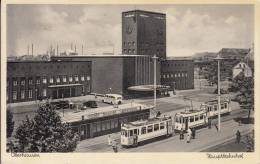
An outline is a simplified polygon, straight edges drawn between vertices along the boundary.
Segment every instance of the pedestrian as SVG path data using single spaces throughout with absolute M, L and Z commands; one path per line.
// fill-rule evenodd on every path
M 112 142 L 111 137 L 112 136 L 108 135 L 108 145 L 112 145 Z
M 192 128 L 192 138 L 195 139 L 195 135 L 196 131 L 195 128 Z
M 238 143 L 240 143 L 241 135 L 239 130 L 237 130 L 236 135 L 236 143 L 240 144 Z
M 184 132 L 182 128 L 181 127 L 180 134 L 180 140 L 184 139 Z
M 208 129 L 211 129 L 211 119 L 208 119 Z
M 119 152 L 118 151 L 117 143 L 115 142 L 112 143 L 112 148 L 115 153 Z
M 190 127 L 187 132 L 187 143 L 190 143 L 191 135 L 192 131 L 191 133 Z

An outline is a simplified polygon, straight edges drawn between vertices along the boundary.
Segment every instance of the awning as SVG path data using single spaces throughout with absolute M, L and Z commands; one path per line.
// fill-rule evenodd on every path
M 80 83 L 76 84 L 71 84 L 57 85 L 52 85 L 48 86 L 48 88 L 52 88 L 65 87 L 69 87 L 78 86 L 82 86 L 82 84 L 78 84 Z
M 150 92 L 154 90 L 154 86 L 152 85 L 141 85 L 137 86 L 133 86 L 127 88 L 129 89 L 127 90 L 138 91 Z M 171 87 L 169 86 L 161 85 L 157 85 L 156 88 L 156 90 L 162 91 L 167 90 Z

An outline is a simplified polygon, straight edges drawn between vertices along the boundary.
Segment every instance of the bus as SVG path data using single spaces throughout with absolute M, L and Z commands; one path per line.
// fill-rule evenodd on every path
M 114 105 L 118 105 L 122 104 L 122 95 L 116 94 L 105 94 L 102 100 L 102 102 L 107 103 Z

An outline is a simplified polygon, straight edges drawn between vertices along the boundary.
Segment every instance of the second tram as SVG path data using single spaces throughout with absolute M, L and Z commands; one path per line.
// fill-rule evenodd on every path
M 201 105 L 201 109 L 205 110 L 207 113 L 207 115 L 209 118 L 214 117 L 218 115 L 218 102 L 215 98 L 215 100 L 208 101 L 204 103 Z M 230 114 L 231 110 L 230 104 L 230 100 L 226 98 L 223 98 L 220 102 L 221 107 L 220 109 L 220 113 L 223 114 Z
M 179 131 L 183 130 L 184 131 L 188 130 L 190 128 L 195 128 L 207 125 L 208 121 L 207 113 L 203 110 L 190 110 L 188 111 L 187 111 L 176 113 L 175 118 L 174 126 L 174 130 L 178 132 Z

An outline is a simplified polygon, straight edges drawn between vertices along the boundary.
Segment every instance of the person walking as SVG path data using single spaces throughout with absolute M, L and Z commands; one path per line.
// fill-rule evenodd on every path
M 190 127 L 187 132 L 187 143 L 190 143 L 191 135 L 192 131 L 191 133 Z
M 108 135 L 108 145 L 112 145 L 112 140 L 110 135 Z
M 240 143 L 241 135 L 239 130 L 237 130 L 236 135 L 236 143 L 240 144 L 238 143 Z
M 192 138 L 195 139 L 196 132 L 195 128 L 192 128 Z
M 180 140 L 184 139 L 184 132 L 182 128 L 181 127 L 180 134 Z
M 211 119 L 208 119 L 208 129 L 211 129 Z

